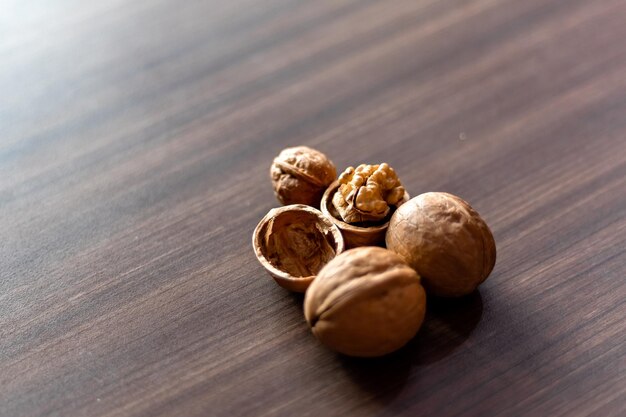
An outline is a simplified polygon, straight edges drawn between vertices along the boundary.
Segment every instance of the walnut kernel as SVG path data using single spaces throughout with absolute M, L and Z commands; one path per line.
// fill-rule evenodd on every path
M 340 188 L 333 197 L 332 203 L 343 220 L 348 223 L 356 223 L 370 221 L 381 221 L 389 214 L 392 206 L 397 206 L 404 196 L 405 191 L 400 182 L 394 170 L 386 163 L 373 165 L 363 164 L 355 168 L 349 167 L 339 177 Z

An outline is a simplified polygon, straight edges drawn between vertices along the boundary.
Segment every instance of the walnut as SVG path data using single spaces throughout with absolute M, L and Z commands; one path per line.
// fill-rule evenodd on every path
M 439 296 L 453 297 L 469 294 L 486 279 L 494 267 L 496 259 L 496 248 L 492 233 L 480 215 L 466 202 L 460 198 L 450 194 L 438 192 L 431 192 L 417 196 L 401 206 L 392 216 L 386 236 L 387 248 L 401 255 L 422 277 L 424 286 L 429 293 Z
M 379 247 L 363 247 L 349 250 L 330 261 L 320 272 L 305 294 L 304 309 L 305 317 L 314 335 L 324 344 L 334 350 L 347 355 L 363 357 L 381 356 L 392 352 L 402 347 L 417 333 L 424 319 L 426 299 L 419 277 L 397 254 Z
M 284 205 L 293 204 L 304 204 L 318 208 L 322 196 L 326 188 L 335 180 L 337 175 L 335 166 L 323 153 L 305 146 L 285 148 L 274 160 L 270 170 L 273 187 L 277 199 Z
M 284 207 L 273 209 L 259 222 L 253 234 L 253 246 L 258 260 L 268 271 L 279 285 L 293 291 L 304 292 L 324 265 L 344 250 L 344 241 L 340 231 L 333 223 L 318 210 L 305 205 L 290 205 Z
M 333 197 L 332 202 L 343 220 L 348 223 L 355 223 L 371 221 L 382 221 L 390 212 L 390 206 L 397 206 L 404 196 L 405 191 L 400 182 L 394 170 L 386 163 L 374 165 L 361 164 L 355 169 L 351 167 L 347 168 L 340 176 L 338 181 L 340 185 L 338 192 Z

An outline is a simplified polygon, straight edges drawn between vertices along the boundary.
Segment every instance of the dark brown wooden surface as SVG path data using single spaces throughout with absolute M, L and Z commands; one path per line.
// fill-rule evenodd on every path
M 331 1 L 33 1 L 7 0 L 0 10 L 0 416 L 623 416 L 626 412 L 626 6 L 623 0 Z M 390 162 L 412 195 L 437 190 L 462 195 L 482 214 L 494 232 L 498 249 L 497 267 L 477 294 L 452 302 L 430 300 L 427 321 L 417 337 L 398 353 L 379 360 L 355 360 L 336 355 L 317 343 L 308 330 L 301 310 L 302 298 L 278 287 L 256 261 L 250 243 L 253 227 L 276 202 L 268 178 L 269 162 L 284 146 L 306 144 L 326 152 L 340 169 L 363 162 Z

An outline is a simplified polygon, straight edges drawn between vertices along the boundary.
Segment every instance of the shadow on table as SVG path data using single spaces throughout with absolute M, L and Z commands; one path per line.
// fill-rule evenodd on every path
M 483 310 L 483 302 L 480 293 L 477 289 L 469 295 L 461 298 L 452 299 L 433 297 L 428 297 L 427 312 L 423 325 L 417 335 L 404 347 L 398 351 L 380 358 L 355 358 L 337 354 L 335 355 L 348 376 L 356 385 L 361 390 L 367 393 L 380 403 L 387 403 L 397 396 L 405 384 L 413 368 L 427 365 L 438 361 L 448 356 L 464 343 L 480 321 Z M 301 309 L 305 295 L 297 293 L 291 293 L 294 305 Z
M 483 303 L 481 293 L 477 290 L 464 297 L 456 299 L 429 297 L 428 301 L 426 318 L 423 325 L 418 334 L 405 348 L 415 352 L 415 365 L 423 365 L 439 361 L 449 355 L 467 339 L 481 319 L 483 311 Z
M 424 323 L 417 336 L 403 348 L 396 352 L 381 358 L 375 358 L 363 359 L 337 355 L 338 359 L 351 379 L 364 391 L 375 397 L 377 401 L 384 403 L 389 402 L 400 392 L 411 372 L 412 367 L 418 367 L 439 361 L 449 355 L 467 339 L 481 319 L 483 308 L 480 292 L 476 291 L 467 296 L 459 299 L 444 299 L 432 297 L 428 299 L 427 313 Z

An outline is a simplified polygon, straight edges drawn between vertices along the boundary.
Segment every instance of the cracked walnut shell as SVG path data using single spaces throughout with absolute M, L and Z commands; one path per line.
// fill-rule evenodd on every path
M 373 165 L 363 164 L 356 168 L 348 167 L 340 176 L 338 180 L 340 185 L 338 190 L 333 197 L 332 202 L 344 222 L 349 223 L 374 222 L 383 220 L 390 212 L 392 206 L 397 206 L 404 196 L 405 191 L 400 182 L 394 170 L 386 163 Z
M 417 333 L 424 319 L 426 304 L 426 296 L 416 272 L 406 264 L 400 256 L 386 249 L 377 247 L 361 247 L 346 251 L 329 262 L 320 272 L 307 291 L 304 303 L 305 317 L 313 333 L 323 344 L 336 351 L 347 355 L 361 357 L 373 357 L 385 355 L 402 347 Z
M 322 197 L 321 206 L 321 211 L 335 223 L 341 231 L 345 241 L 346 248 L 351 248 L 363 246 L 384 246 L 385 242 L 385 236 L 389 223 L 389 216 L 378 222 L 367 222 L 352 224 L 343 221 L 332 202 L 333 198 L 337 193 L 340 186 L 339 182 L 336 181 L 331 184 Z M 409 195 L 405 190 L 403 198 L 395 205 L 399 206 L 410 199 Z
M 257 258 L 279 285 L 291 291 L 304 292 L 324 265 L 344 250 L 344 240 L 338 228 L 318 210 L 306 205 L 291 205 L 273 209 L 259 222 L 253 233 L 253 247 Z
M 334 164 L 322 153 L 314 149 L 304 146 L 285 148 L 274 160 L 270 170 L 270 174 L 275 195 L 283 205 L 296 204 L 304 204 L 315 207 L 319 207 L 321 198 L 326 188 L 336 179 L 337 173 Z
M 472 292 L 485 280 L 495 266 L 496 256 L 496 248 L 494 238 L 487 224 L 469 204 L 457 196 L 440 192 L 430 192 L 419 195 L 401 206 L 392 216 L 386 235 L 387 248 L 397 253 L 405 259 L 407 263 L 417 271 L 422 278 L 424 287 L 430 294 L 448 297 L 462 296 Z

